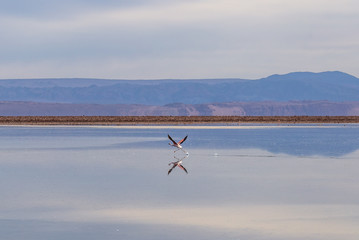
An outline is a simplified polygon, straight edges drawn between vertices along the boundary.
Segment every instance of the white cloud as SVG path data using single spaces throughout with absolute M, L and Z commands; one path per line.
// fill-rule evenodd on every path
M 28 74 L 34 76 L 72 77 L 76 68 L 76 76 L 88 76 L 84 69 L 90 68 L 94 77 L 129 78 L 222 77 L 262 77 L 274 73 L 281 73 L 298 70 L 320 71 L 331 70 L 340 70 L 359 75 L 355 64 L 359 59 L 359 34 L 356 29 L 359 21 L 359 4 L 352 0 L 317 1 L 251 0 L 231 0 L 217 1 L 213 0 L 175 1 L 138 1 L 130 5 L 127 1 L 117 4 L 113 1 L 107 1 L 102 4 L 96 1 L 88 3 L 77 1 L 71 11 L 66 10 L 71 6 L 70 2 L 49 6 L 48 9 L 60 8 L 55 17 L 24 14 L 0 14 L 0 46 L 3 77 L 18 77 L 18 69 L 29 69 Z

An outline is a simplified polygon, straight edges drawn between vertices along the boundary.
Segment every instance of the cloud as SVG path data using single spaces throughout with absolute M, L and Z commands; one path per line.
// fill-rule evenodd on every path
M 50 1 L 42 0 L 35 0 L 31 1 L 21 0 L 15 0 L 13 1 L 1 1 L 1 5 L 0 14 L 5 15 L 20 17 L 33 18 L 43 19 L 48 18 L 55 18 L 66 17 L 73 14 L 75 15 L 81 12 L 94 10 L 98 10 L 118 8 L 128 8 L 146 5 L 158 4 L 162 2 L 166 2 L 162 0 L 122 0 L 118 1 L 114 0 L 105 0 L 101 1 L 97 0 L 54 0 Z M 172 2 L 177 0 L 168 0 L 167 2 Z
M 359 38 L 356 28 L 359 18 L 359 4 L 352 0 L 327 2 L 322 0 L 294 2 L 279 0 L 264 1 L 232 0 L 217 1 L 211 0 L 185 1 L 142 1 L 77 1 L 37 1 L 31 6 L 26 2 L 7 3 L 1 11 L 0 20 L 0 47 L 3 76 L 26 77 L 26 73 L 19 75 L 19 69 L 27 69 L 28 75 L 34 76 L 71 77 L 137 78 L 216 77 L 263 77 L 270 74 L 301 70 L 315 71 L 340 70 L 355 74 L 357 70 L 354 62 L 358 60 Z M 90 69 L 88 74 L 85 69 Z

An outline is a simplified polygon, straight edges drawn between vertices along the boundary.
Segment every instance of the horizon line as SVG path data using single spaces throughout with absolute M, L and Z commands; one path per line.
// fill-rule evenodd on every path
M 94 80 L 117 81 L 178 81 L 176 80 L 184 81 L 188 81 L 195 80 L 193 81 L 210 80 L 259 80 L 267 78 L 274 76 L 283 76 L 291 74 L 296 74 L 307 73 L 312 74 L 335 73 L 339 73 L 349 75 L 358 78 L 354 75 L 342 71 L 336 70 L 329 70 L 327 71 L 314 72 L 310 71 L 298 71 L 283 73 L 278 74 L 278 73 L 271 74 L 264 77 L 256 78 L 251 78 L 229 77 L 220 77 L 198 78 L 153 78 L 143 79 L 135 78 L 137 79 L 115 78 L 109 78 L 87 77 L 46 77 L 14 78 L 0 78 L 0 81 L 13 80 L 69 80 Z

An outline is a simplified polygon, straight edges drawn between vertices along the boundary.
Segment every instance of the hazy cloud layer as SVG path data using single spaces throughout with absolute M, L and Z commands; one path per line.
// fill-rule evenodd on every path
M 224 77 L 256 78 L 275 73 L 284 73 L 292 71 L 315 71 L 340 70 L 359 76 L 356 64 L 359 59 L 359 33 L 357 29 L 359 22 L 359 2 L 352 0 L 315 1 L 255 0 L 225 0 L 221 1 L 209 0 L 186 1 L 140 0 L 123 1 L 105 0 L 46 1 L 42 0 L 32 1 L 17 0 L 13 1 L 1 1 L 0 16 L 0 78 L 35 77 L 87 77 L 144 79 L 157 78 L 191 78 Z

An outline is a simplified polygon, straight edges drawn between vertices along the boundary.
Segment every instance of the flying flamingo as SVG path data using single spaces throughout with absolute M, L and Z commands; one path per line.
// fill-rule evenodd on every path
M 177 142 L 172 139 L 170 135 L 168 135 L 168 138 L 172 141 L 172 145 L 170 142 L 169 145 L 170 145 L 177 148 L 178 149 L 173 152 L 177 152 L 178 150 L 182 150 L 184 152 L 188 155 L 189 153 L 182 148 L 181 144 L 187 139 L 188 135 L 181 140 Z
M 173 166 L 169 169 L 168 174 L 169 175 L 174 168 L 178 166 L 178 167 L 182 169 L 188 174 L 187 170 L 183 167 L 182 162 L 182 160 L 186 157 L 181 158 L 183 159 L 178 159 L 178 158 L 174 156 L 174 158 L 175 158 L 179 161 L 172 162 L 168 164 L 170 165 L 172 164 Z

